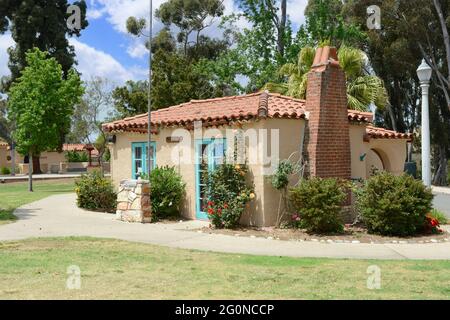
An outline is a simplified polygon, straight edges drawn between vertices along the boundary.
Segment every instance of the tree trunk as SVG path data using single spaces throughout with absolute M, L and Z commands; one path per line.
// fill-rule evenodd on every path
M 281 57 L 284 57 L 285 53 L 285 38 L 284 38 L 287 20 L 287 0 L 282 0 L 281 3 L 281 16 L 280 23 L 278 27 L 278 31 L 277 48 L 279 53 Z
M 11 149 L 10 153 L 11 157 L 11 176 L 15 176 L 16 169 L 15 154 L 15 144 L 13 141 L 11 144 Z
M 439 150 L 438 154 L 439 158 L 437 162 L 437 168 L 433 181 L 433 185 L 442 186 L 448 185 L 447 184 L 447 165 L 448 161 L 447 158 L 446 150 L 445 146 L 439 146 Z
M 36 174 L 42 174 L 42 172 L 40 168 L 40 156 L 35 156 L 34 154 L 32 157 L 33 169 L 33 173 Z
M 447 90 L 450 90 L 449 85 L 450 87 L 450 38 L 447 26 L 446 19 L 444 16 L 441 5 L 439 0 L 433 0 L 433 3 L 437 13 L 441 27 L 442 35 L 443 37 L 446 54 L 445 53 L 446 58 L 448 74 L 447 77 Z M 446 106 L 450 109 L 450 102 L 449 104 L 447 100 L 448 106 Z M 444 87 L 443 90 L 445 90 Z
M 33 192 L 33 169 L 32 160 L 29 158 L 32 158 L 31 151 L 28 156 L 29 157 L 28 166 L 28 180 L 29 192 Z

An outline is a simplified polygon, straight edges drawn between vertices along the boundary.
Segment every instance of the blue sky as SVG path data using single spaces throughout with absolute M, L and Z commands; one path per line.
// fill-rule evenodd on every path
M 81 37 L 70 39 L 70 43 L 75 46 L 78 63 L 77 69 L 83 74 L 83 79 L 88 80 L 95 75 L 107 78 L 115 85 L 119 85 L 130 79 L 136 80 L 147 78 L 147 54 L 144 44 L 144 40 L 135 38 L 127 34 L 125 27 L 126 20 L 129 16 L 146 17 L 149 11 L 149 0 L 87 0 L 89 27 L 83 31 Z M 288 12 L 295 28 L 304 22 L 303 12 L 308 0 L 288 0 Z M 9 74 L 7 66 L 8 57 L 6 49 L 14 44 L 9 33 L 0 36 L 0 77 Z M 239 11 L 233 0 L 224 0 L 227 14 Z M 209 35 L 219 35 L 220 31 L 215 25 L 206 30 Z M 155 33 L 161 29 L 161 23 L 155 19 L 154 24 Z M 166 0 L 153 0 L 154 9 Z M 239 26 L 244 27 L 249 24 L 245 21 L 240 21 Z

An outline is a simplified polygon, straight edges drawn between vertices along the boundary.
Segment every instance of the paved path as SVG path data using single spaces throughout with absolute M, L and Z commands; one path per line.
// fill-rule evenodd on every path
M 434 208 L 435 208 L 441 211 L 446 214 L 446 215 L 450 220 L 450 188 L 446 187 L 433 187 L 433 192 L 435 196 L 433 203 Z
M 50 197 L 27 205 L 17 209 L 15 213 L 20 219 L 16 223 L 0 226 L 0 241 L 7 240 L 17 240 L 35 237 L 87 236 L 119 239 L 167 246 L 171 247 L 209 251 L 279 256 L 377 259 L 450 259 L 450 242 L 422 244 L 367 244 L 325 243 L 269 240 L 262 238 L 239 237 L 215 234 L 201 233 L 188 230 L 204 226 L 206 222 L 194 221 L 170 224 L 138 224 L 126 223 L 114 220 L 114 215 L 88 212 L 78 209 L 75 205 L 75 194 L 64 194 Z

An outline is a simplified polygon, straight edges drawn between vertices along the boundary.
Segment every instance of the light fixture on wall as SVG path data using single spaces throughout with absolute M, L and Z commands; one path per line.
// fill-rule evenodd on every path
M 367 153 L 364 153 L 360 155 L 360 161 L 364 161 L 367 155 Z
M 115 144 L 116 142 L 116 135 L 111 135 L 113 136 L 108 136 L 107 139 L 107 143 L 110 144 Z
M 178 143 L 182 141 L 183 141 L 183 137 L 179 136 L 169 136 L 171 137 L 167 137 L 166 140 L 167 143 Z

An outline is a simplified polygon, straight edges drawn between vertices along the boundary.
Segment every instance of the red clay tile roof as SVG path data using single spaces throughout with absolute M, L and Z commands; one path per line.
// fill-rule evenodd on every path
M 63 147 L 63 151 L 84 151 L 86 147 L 86 145 L 84 144 L 64 144 Z
M 75 151 L 80 152 L 84 151 L 88 152 L 88 149 L 92 149 L 91 155 L 94 156 L 98 156 L 99 154 L 98 150 L 94 147 L 90 145 L 86 144 L 63 144 L 63 151 Z
M 355 110 L 348 110 L 348 117 L 350 121 L 364 122 L 368 122 L 369 123 L 373 122 L 373 113 L 369 112 L 363 112 Z
M 366 132 L 369 138 L 377 139 L 381 138 L 382 139 L 405 139 L 412 140 L 412 136 L 411 134 L 401 133 L 394 131 L 372 126 L 367 126 L 366 128 Z
M 163 126 L 189 126 L 195 121 L 201 121 L 213 124 L 218 124 L 236 120 L 247 120 L 257 118 L 261 97 L 265 93 L 257 93 L 240 96 L 236 96 L 203 100 L 193 100 L 187 103 L 152 112 L 152 125 Z M 291 118 L 296 119 L 305 118 L 305 101 L 271 93 L 268 94 L 267 117 L 272 118 Z M 106 124 L 103 127 L 108 131 L 116 131 L 120 130 L 133 131 L 145 130 L 147 127 L 147 114 L 144 114 Z
M 152 112 L 152 126 L 183 126 L 192 127 L 193 121 L 202 121 L 212 125 L 224 124 L 230 121 L 255 119 L 259 117 L 257 112 L 267 107 L 267 118 L 285 118 L 298 119 L 305 118 L 305 100 L 297 99 L 272 93 L 259 92 L 252 94 L 203 100 L 192 100 L 190 102 Z M 111 132 L 118 131 L 141 132 L 146 132 L 148 115 L 147 113 L 105 124 L 103 126 L 105 130 Z M 411 136 L 384 129 L 369 126 L 367 130 L 368 136 L 374 138 L 393 138 L 410 139 Z M 369 112 L 362 112 L 354 110 L 348 110 L 348 120 L 354 122 L 371 123 L 373 120 L 373 114 Z M 153 127 L 152 131 L 157 134 L 157 130 Z

